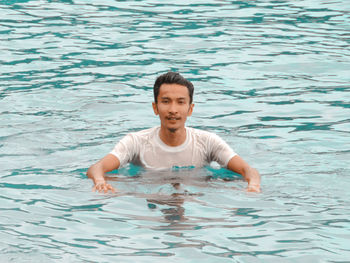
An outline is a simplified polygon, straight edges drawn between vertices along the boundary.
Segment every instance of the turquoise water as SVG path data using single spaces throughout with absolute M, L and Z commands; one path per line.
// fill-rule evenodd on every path
M 350 262 L 350 35 L 350 6 L 347 0 L 247 1 L 103 1 L 8 1 L 0 1 L 0 244 L 1 262 Z M 105 195 L 91 192 L 92 183 L 85 175 L 87 168 L 111 150 L 116 142 L 129 132 L 158 125 L 159 121 L 152 111 L 152 86 L 156 76 L 169 70 L 178 71 L 193 81 L 195 88 L 195 110 L 187 125 L 217 133 L 262 174 L 262 194 L 244 192 L 246 184 L 240 177 L 216 168 L 160 173 L 146 172 L 131 166 L 111 174 L 110 183 L 118 189 L 118 193 Z M 171 183 L 180 183 L 181 189 L 174 190 Z

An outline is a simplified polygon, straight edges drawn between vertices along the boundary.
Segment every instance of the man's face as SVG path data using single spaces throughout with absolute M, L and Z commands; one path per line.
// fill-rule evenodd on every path
M 190 104 L 190 100 L 189 93 L 187 87 L 177 84 L 162 84 L 160 88 L 158 98 L 157 97 L 158 103 L 153 102 L 152 104 L 155 114 L 160 116 L 161 126 L 167 129 L 172 132 L 176 131 L 180 128 L 184 128 L 186 120 L 188 116 L 191 116 L 193 110 L 194 104 Z

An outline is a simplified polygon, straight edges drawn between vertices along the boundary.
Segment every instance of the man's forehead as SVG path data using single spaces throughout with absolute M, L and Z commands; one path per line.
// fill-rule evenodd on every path
M 184 85 L 179 84 L 175 83 L 164 83 L 159 87 L 162 88 L 177 88 L 186 89 L 188 88 Z
M 185 97 L 189 96 L 189 92 L 186 86 L 181 85 L 177 84 L 169 84 L 165 83 L 160 86 L 159 95 L 164 96 L 176 95 L 180 96 Z

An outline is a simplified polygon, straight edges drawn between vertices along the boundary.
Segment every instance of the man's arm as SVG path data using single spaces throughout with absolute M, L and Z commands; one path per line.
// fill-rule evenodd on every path
M 87 176 L 93 180 L 94 184 L 93 191 L 97 191 L 102 192 L 103 190 L 106 194 L 110 189 L 110 191 L 115 192 L 115 190 L 111 185 L 106 183 L 104 174 L 106 173 L 119 168 L 120 164 L 120 163 L 119 159 L 115 156 L 111 154 L 108 154 L 103 158 L 95 164 L 90 167 L 87 172 Z
M 237 156 L 232 157 L 228 163 L 227 168 L 228 169 L 236 173 L 241 174 L 248 183 L 247 190 L 247 191 L 254 192 L 260 192 L 260 176 L 258 171 L 254 168 L 253 168 L 240 157 L 241 156 L 235 155 Z

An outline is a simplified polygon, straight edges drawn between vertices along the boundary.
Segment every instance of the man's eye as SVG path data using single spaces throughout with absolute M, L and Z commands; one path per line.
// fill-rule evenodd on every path
M 164 100 L 161 102 L 166 104 L 170 102 L 167 100 Z

